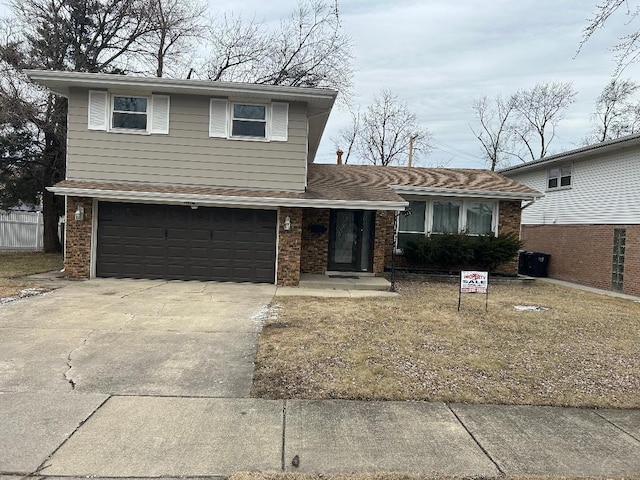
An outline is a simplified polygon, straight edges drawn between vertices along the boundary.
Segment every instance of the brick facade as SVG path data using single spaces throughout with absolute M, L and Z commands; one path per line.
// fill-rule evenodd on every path
M 521 213 L 522 213 L 520 201 L 500 201 L 499 206 L 498 231 L 498 236 L 513 233 L 520 234 Z M 510 262 L 498 266 L 496 271 L 511 274 L 517 274 L 518 268 L 518 258 L 516 258 Z
M 392 263 L 392 258 L 394 246 L 394 221 L 395 211 L 378 211 L 376 214 L 376 237 L 374 247 L 374 269 L 377 275 L 383 273 L 385 268 L 390 268 Z
M 303 209 L 302 232 L 301 267 L 301 273 L 318 274 L 326 274 L 328 262 L 330 209 Z
M 65 265 L 65 277 L 72 279 L 90 279 L 91 246 L 93 211 L 93 199 L 82 197 L 67 197 L 66 223 L 64 267 Z M 84 219 L 81 221 L 75 221 L 75 212 L 79 206 L 84 208 Z
M 295 208 L 281 207 L 279 212 L 278 241 L 277 285 L 285 286 L 297 286 L 300 278 L 301 266 L 302 228 L 302 208 Z M 286 217 L 290 217 L 290 229 L 285 231 L 284 226 Z
M 548 271 L 549 277 L 608 290 L 612 289 L 611 279 L 614 229 L 621 228 L 626 229 L 626 245 L 624 271 L 623 293 L 640 296 L 640 285 L 636 282 L 640 275 L 640 225 L 522 225 L 522 235 L 525 249 L 551 254 Z
M 498 233 L 499 236 L 514 232 L 519 233 L 520 231 L 521 215 L 521 201 L 501 201 L 499 204 Z
M 292 286 L 298 285 L 301 273 L 324 274 L 327 269 L 329 246 L 329 209 L 283 208 L 279 211 L 277 285 Z M 93 202 L 92 198 L 76 197 L 68 197 L 66 231 L 65 274 L 66 278 L 85 279 L 90 277 L 91 247 L 91 234 L 93 214 Z M 373 272 L 377 275 L 382 275 L 385 269 L 391 267 L 394 233 L 394 212 L 384 211 L 377 211 L 375 217 L 375 232 L 373 250 Z M 500 202 L 499 232 L 518 231 L 520 219 L 520 211 L 518 202 Z M 84 208 L 84 221 L 75 221 L 75 212 L 79 205 Z M 290 217 L 291 225 L 289 230 L 284 230 L 285 217 Z M 398 256 L 395 263 L 401 267 L 403 258 Z M 517 270 L 517 261 L 508 266 Z M 627 245 L 632 240 L 627 232 Z M 609 261 L 609 277 L 611 251 L 607 257 Z M 631 257 L 627 262 L 634 262 Z M 640 236 L 640 231 L 635 236 Z
M 327 270 L 329 249 L 330 209 L 303 209 L 301 265 L 301 273 L 320 274 L 325 274 Z M 393 212 L 377 211 L 375 217 L 375 225 L 373 251 L 373 274 L 382 275 L 386 264 L 386 257 L 390 258 L 393 235 Z
M 499 201 L 498 236 L 514 232 L 518 234 L 520 230 L 521 214 L 520 201 Z M 389 212 L 386 244 L 385 265 L 388 270 L 391 268 L 392 262 L 393 241 L 394 237 L 393 226 L 393 213 Z M 518 260 L 517 257 L 512 261 L 501 265 L 497 267 L 496 271 L 509 274 L 516 274 L 518 267 Z M 410 266 L 402 254 L 397 254 L 395 261 L 396 267 L 402 268 Z

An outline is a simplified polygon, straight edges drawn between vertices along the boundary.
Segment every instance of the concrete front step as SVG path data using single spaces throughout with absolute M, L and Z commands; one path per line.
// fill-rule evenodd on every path
M 298 288 L 309 289 L 351 290 L 389 291 L 391 287 L 390 282 L 383 277 L 359 276 L 354 275 L 349 277 L 343 276 L 330 276 L 324 275 L 302 274 Z

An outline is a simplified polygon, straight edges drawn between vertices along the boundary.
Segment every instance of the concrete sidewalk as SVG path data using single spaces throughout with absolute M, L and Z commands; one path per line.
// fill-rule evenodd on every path
M 501 475 L 578 476 L 602 477 L 640 474 L 640 410 L 596 410 L 546 407 L 473 405 L 415 402 L 369 402 L 326 400 L 321 401 L 164 397 L 86 395 L 75 393 L 52 395 L 13 393 L 0 395 L 0 475 L 74 477 L 225 477 L 239 470 L 292 471 L 319 473 L 381 472 L 388 471 L 428 475 L 495 477 Z M 297 455 L 300 466 L 291 465 Z

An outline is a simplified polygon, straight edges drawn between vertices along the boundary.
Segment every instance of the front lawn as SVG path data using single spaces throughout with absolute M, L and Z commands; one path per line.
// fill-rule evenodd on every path
M 22 290 L 28 288 L 36 288 L 40 286 L 34 282 L 28 281 L 21 278 L 27 275 L 58 270 L 62 269 L 62 254 L 56 253 L 52 254 L 37 252 L 0 252 L 0 298 L 4 298 L 13 296 L 17 294 Z
M 394 298 L 339 299 L 298 297 L 277 299 L 278 317 L 267 322 L 260 337 L 252 395 L 265 398 L 415 400 L 455 402 L 629 408 L 640 408 L 640 303 L 605 296 L 540 282 L 533 286 L 492 286 L 490 292 L 488 313 L 484 311 L 484 295 L 464 295 L 461 312 L 457 312 L 457 285 L 404 282 L 399 284 L 400 297 Z M 549 307 L 543 311 L 516 311 L 516 305 Z

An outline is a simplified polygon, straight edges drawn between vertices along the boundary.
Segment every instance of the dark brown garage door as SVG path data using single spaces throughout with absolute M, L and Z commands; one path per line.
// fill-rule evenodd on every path
M 98 229 L 96 275 L 102 277 L 201 280 L 274 283 L 275 278 L 276 224 L 276 211 L 262 210 L 200 207 L 194 210 L 187 206 L 133 204 L 100 202 L 98 212 Z

